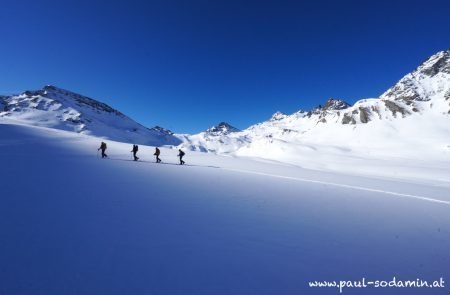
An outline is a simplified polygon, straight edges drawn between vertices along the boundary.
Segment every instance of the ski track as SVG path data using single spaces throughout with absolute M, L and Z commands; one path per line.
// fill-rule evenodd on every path
M 223 169 L 228 171 L 232 171 L 242 173 L 264 176 L 303 182 L 333 186 L 348 189 L 370 192 L 383 194 L 402 198 L 406 198 L 443 204 L 450 205 L 450 201 L 447 201 L 435 198 L 428 197 L 417 195 L 396 192 L 384 190 L 365 187 L 332 182 L 303 178 L 260 172 L 241 169 L 221 167 L 217 166 L 207 166 L 191 164 L 186 164 L 183 166 Z M 167 162 L 157 163 L 153 161 L 145 160 L 141 160 L 135 161 L 131 159 L 124 159 L 113 157 L 108 157 L 108 159 L 116 161 L 137 162 L 154 164 L 161 165 L 168 165 L 181 166 L 180 164 Z M 448 179 L 443 181 L 449 181 Z M 291 165 L 297 167 L 299 166 Z
M 450 201 L 447 201 L 439 199 L 422 196 L 402 193 L 364 187 L 359 186 L 336 183 L 324 181 L 302 178 L 272 174 L 268 173 L 251 171 L 239 169 L 231 168 L 224 168 L 222 169 L 243 173 L 252 174 L 271 177 L 291 180 L 311 183 L 327 185 L 349 189 L 378 193 L 389 195 L 397 197 L 414 199 L 418 200 L 450 205 Z

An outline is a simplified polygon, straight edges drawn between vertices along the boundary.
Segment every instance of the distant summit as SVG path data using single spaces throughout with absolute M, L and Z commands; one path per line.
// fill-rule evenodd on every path
M 413 102 L 428 101 L 432 98 L 431 97 L 442 91 L 448 91 L 444 94 L 450 97 L 448 82 L 450 71 L 450 50 L 446 50 L 437 53 L 429 58 L 419 66 L 416 70 L 402 78 L 399 82 L 387 90 L 380 98 L 383 99 L 390 99 L 403 102 L 409 105 L 415 104 Z
M 450 48 L 449 50 L 441 51 L 432 56 L 416 69 L 416 72 L 421 73 L 422 73 L 431 77 L 435 76 L 439 73 L 443 73 L 450 74 Z
M 349 108 L 351 105 L 344 101 L 340 99 L 338 99 L 330 98 L 326 103 L 324 107 L 322 108 L 325 110 L 341 110 Z
M 242 141 L 239 137 L 241 130 L 238 129 L 226 122 L 220 122 L 220 123 L 204 131 L 197 134 L 192 135 L 188 134 L 174 134 L 184 142 L 180 146 L 181 148 L 185 148 L 193 151 L 197 151 L 219 153 L 225 153 L 236 150 L 236 147 L 241 145 Z M 234 139 L 234 135 L 238 135 L 238 139 Z
M 277 113 L 274 113 L 270 119 L 272 121 L 278 121 L 284 119 L 287 115 L 279 111 L 275 112 Z
M 159 126 L 155 126 L 155 127 L 150 128 L 150 130 L 156 131 L 162 134 L 169 135 L 173 135 L 174 133 L 170 130 Z
M 220 122 L 219 124 L 210 128 L 205 131 L 207 134 L 214 135 L 224 135 L 235 132 L 237 132 L 242 131 L 234 127 L 226 122 Z

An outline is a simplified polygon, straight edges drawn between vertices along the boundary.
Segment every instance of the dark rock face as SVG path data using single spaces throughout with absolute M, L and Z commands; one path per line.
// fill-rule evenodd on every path
M 369 108 L 359 107 L 358 108 L 353 110 L 349 112 L 344 113 L 341 123 L 344 124 L 356 124 L 356 121 L 355 116 L 359 116 L 359 121 L 364 124 L 369 122 L 370 120 L 370 115 L 371 111 Z
M 361 123 L 368 123 L 369 121 L 369 110 L 368 110 L 365 108 L 359 107 L 360 115 L 360 119 Z
M 422 73 L 424 74 L 432 77 L 441 72 L 449 74 L 450 72 L 450 50 L 448 50 L 443 52 L 441 56 L 431 65 L 421 70 Z M 428 60 L 424 63 L 426 64 L 429 60 Z
M 445 100 L 450 100 L 450 90 L 448 90 L 444 96 Z
M 356 124 L 356 122 L 354 118 L 350 115 L 347 113 L 345 113 L 342 120 L 342 124 Z
M 388 110 L 390 110 L 394 116 L 395 118 L 396 116 L 396 114 L 399 113 L 403 116 L 404 116 L 411 113 L 410 112 L 393 102 L 388 100 L 384 100 L 384 103 Z
M 330 98 L 326 103 L 324 107 L 323 106 L 323 110 L 341 110 L 349 108 L 350 106 L 351 105 L 344 101 L 343 100 Z
M 319 122 L 324 123 L 328 122 L 327 121 L 326 119 L 328 112 L 333 111 L 339 111 L 344 110 L 350 107 L 350 106 L 351 105 L 344 101 L 343 100 L 330 98 L 323 107 L 320 105 L 312 110 L 306 113 L 306 117 L 310 118 L 314 115 L 318 115 L 319 117 Z M 337 112 L 338 116 L 340 116 L 340 112 Z

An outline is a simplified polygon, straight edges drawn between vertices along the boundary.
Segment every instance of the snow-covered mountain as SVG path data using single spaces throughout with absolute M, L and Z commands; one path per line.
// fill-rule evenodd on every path
M 225 122 L 221 122 L 221 123 L 206 130 L 205 133 L 212 136 L 226 135 L 235 132 L 239 132 L 240 130 L 236 128 Z
M 329 99 L 324 105 L 307 112 L 301 110 L 291 115 L 276 112 L 269 120 L 252 126 L 240 132 L 235 132 L 218 136 L 206 136 L 202 133 L 183 138 L 183 146 L 195 150 L 210 151 L 220 153 L 231 153 L 235 155 L 259 157 L 303 164 L 305 157 L 314 157 L 325 154 L 346 151 L 381 154 L 386 155 L 390 149 L 392 155 L 405 155 L 412 151 L 407 146 L 416 146 L 415 153 L 419 150 L 430 153 L 449 149 L 450 119 L 450 50 L 439 52 L 429 58 L 415 70 L 407 75 L 378 98 L 363 99 L 351 105 L 340 99 Z
M 122 113 L 101 102 L 73 92 L 49 85 L 40 90 L 32 91 L 26 91 L 20 95 L 6 96 L 0 96 L 0 117 L 6 118 L 27 124 L 77 132 L 107 138 L 113 140 L 132 143 L 155 145 L 162 145 L 166 144 L 175 145 L 180 143 L 179 139 L 174 136 L 172 132 L 163 128 L 157 126 L 150 129 L 145 127 L 131 119 Z
M 231 152 L 235 150 L 235 146 L 239 146 L 245 143 L 245 139 L 240 138 L 241 130 L 233 126 L 226 122 L 220 122 L 220 123 L 204 131 L 194 135 L 186 134 L 177 134 L 176 136 L 184 142 L 180 146 L 188 149 L 194 151 L 210 152 L 225 153 Z M 234 134 L 238 134 L 240 135 L 234 138 Z
M 414 71 L 406 75 L 396 84 L 381 95 L 379 99 L 371 100 L 362 100 L 358 102 L 348 111 L 343 114 L 342 124 L 347 124 L 366 123 L 373 120 L 377 120 L 401 118 L 409 116 L 415 113 L 423 114 L 433 112 L 437 114 L 450 114 L 450 50 L 439 52 L 429 58 Z

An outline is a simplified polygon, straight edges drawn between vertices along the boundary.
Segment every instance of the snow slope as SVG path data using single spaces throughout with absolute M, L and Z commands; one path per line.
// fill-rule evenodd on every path
M 32 125 L 48 127 L 98 136 L 118 141 L 127 142 L 133 142 L 138 144 L 167 145 L 179 144 L 181 142 L 169 131 L 160 127 L 149 129 L 134 121 L 120 112 L 103 103 L 70 91 L 49 85 L 40 90 L 34 91 L 26 91 L 20 95 L 6 96 L 0 96 L 0 118 L 5 118 Z
M 0 200 L 0 271 L 2 275 L 0 294 L 278 294 L 338 294 L 338 289 L 313 289 L 308 287 L 308 280 L 356 280 L 364 277 L 371 280 L 410 279 L 448 279 L 450 260 L 450 182 L 434 179 L 415 180 L 407 177 L 399 179 L 364 177 L 308 169 L 276 162 L 220 156 L 209 153 L 187 152 L 186 161 L 190 166 L 176 166 L 176 149 L 161 148 L 163 164 L 153 164 L 153 146 L 141 146 L 139 154 L 143 161 L 131 162 L 131 144 L 108 141 L 108 159 L 99 159 L 96 150 L 101 139 L 71 132 L 2 122 L 0 126 L 1 195 Z M 447 289 L 344 289 L 347 294 L 448 294 Z M 424 164 L 422 174 L 436 169 Z M 448 175 L 448 166 L 440 174 L 440 179 Z M 394 165 L 387 158 L 381 165 Z

